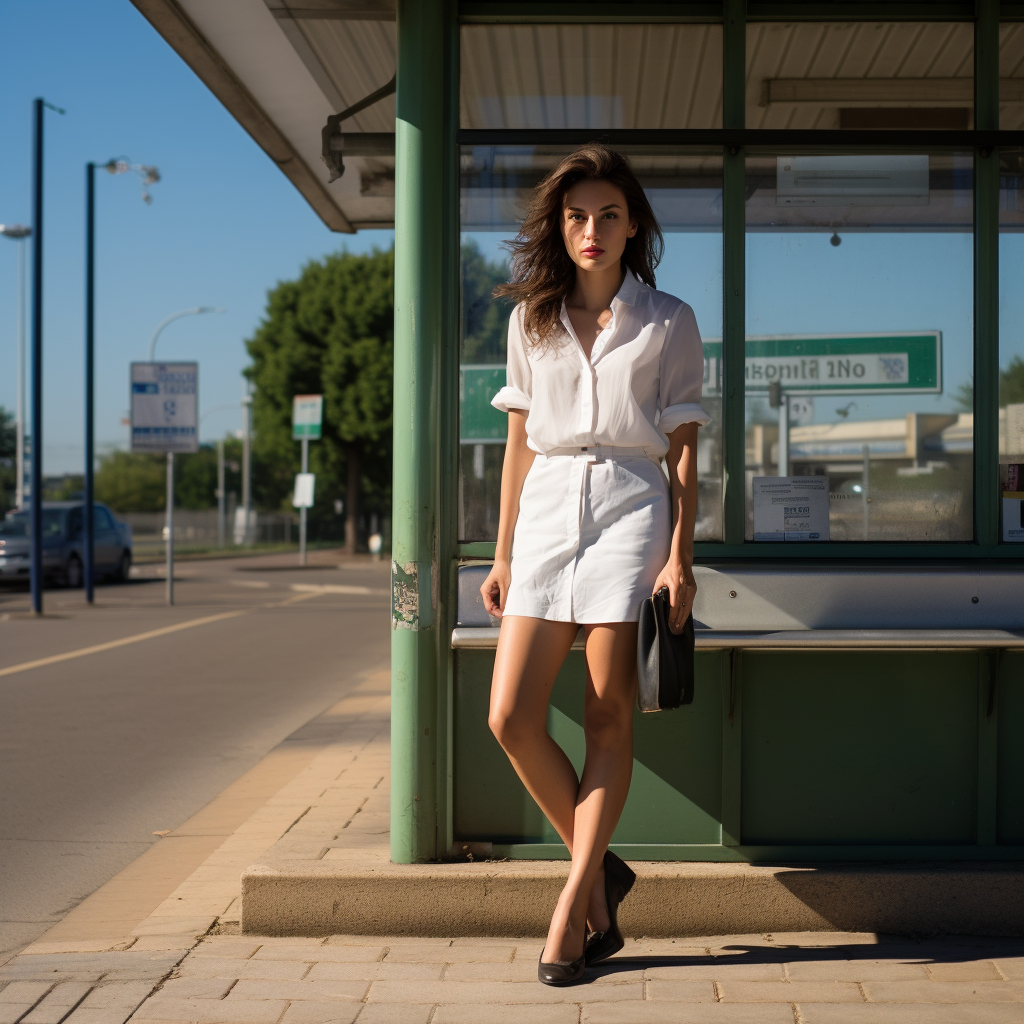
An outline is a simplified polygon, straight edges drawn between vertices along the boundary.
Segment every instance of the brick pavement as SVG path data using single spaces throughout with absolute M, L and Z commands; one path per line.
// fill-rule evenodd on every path
M 281 838 L 299 848 L 316 838 L 320 815 L 342 814 L 360 857 L 381 840 L 386 777 L 386 723 L 378 674 L 319 720 L 321 752 L 212 854 L 206 863 L 117 942 L 103 937 L 55 941 L 44 936 L 0 969 L 0 1024 L 350 1024 L 826 1024 L 1022 1024 L 1024 1020 L 1024 940 L 968 938 L 913 940 L 852 933 L 811 933 L 630 940 L 623 953 L 569 988 L 547 988 L 535 981 L 541 938 L 429 938 L 335 935 L 324 938 L 271 938 L 239 933 L 238 904 L 240 870 Z M 103 905 L 90 908 L 86 900 L 81 920 L 105 921 Z M 330 848 L 332 856 L 345 857 L 343 845 Z

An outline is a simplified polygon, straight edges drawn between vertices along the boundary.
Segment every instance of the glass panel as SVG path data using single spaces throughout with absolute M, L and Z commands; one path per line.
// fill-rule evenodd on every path
M 1000 48 L 999 63 L 1000 85 L 1000 128 L 1007 130 L 1019 130 L 1024 128 L 1024 23 L 1007 23 L 1000 26 Z
M 972 153 L 887 154 L 761 154 L 747 159 L 746 539 L 760 540 L 970 541 L 973 535 L 973 354 Z
M 1001 538 L 1009 542 L 1024 542 L 1024 501 L 1019 496 L 1024 490 L 1024 290 L 1020 287 L 1024 276 L 1024 149 L 1004 150 L 1000 155 L 1000 230 L 999 265 L 1000 286 L 999 419 L 999 448 L 1001 500 Z
M 722 30 L 720 25 L 680 24 L 632 25 L 619 24 L 492 24 L 461 27 L 461 126 L 468 129 L 639 128 L 721 128 L 722 78 Z
M 855 129 L 967 129 L 973 125 L 973 25 L 960 23 L 821 23 L 751 23 L 747 29 L 746 124 L 748 128 Z
M 497 535 L 500 478 L 508 418 L 490 407 L 489 400 L 504 383 L 509 302 L 490 297 L 494 286 L 507 278 L 507 264 L 502 242 L 516 235 L 530 191 L 570 150 L 561 147 L 464 147 L 461 154 L 462 300 L 460 419 L 459 536 L 461 541 L 494 541 Z M 721 155 L 673 147 L 621 147 L 644 185 L 665 233 L 665 254 L 658 271 L 658 287 L 684 299 L 693 307 L 705 345 L 705 396 L 702 404 L 713 420 L 699 431 L 697 540 L 722 540 L 720 355 L 722 311 Z

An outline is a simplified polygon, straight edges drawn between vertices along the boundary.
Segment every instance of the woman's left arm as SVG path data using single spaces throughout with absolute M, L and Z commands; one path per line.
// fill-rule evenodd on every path
M 693 572 L 693 548 L 697 503 L 697 448 L 698 422 L 688 422 L 678 426 L 669 435 L 669 449 L 666 459 L 669 470 L 673 525 L 669 558 L 654 586 L 654 593 L 667 586 L 670 596 L 669 624 L 674 633 L 681 632 L 692 610 L 697 590 Z

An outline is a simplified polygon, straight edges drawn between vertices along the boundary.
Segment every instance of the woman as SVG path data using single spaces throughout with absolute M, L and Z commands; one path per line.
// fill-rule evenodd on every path
M 489 723 L 520 777 L 572 854 L 570 875 L 555 908 L 538 971 L 542 983 L 563 985 L 623 947 L 616 911 L 636 877 L 607 847 L 627 797 L 631 775 L 638 611 L 642 598 L 668 587 L 672 628 L 680 632 L 693 606 L 692 544 L 697 501 L 696 462 L 697 427 L 709 419 L 699 405 L 704 368 L 701 341 L 691 307 L 653 287 L 663 244 L 661 230 L 641 186 L 623 156 L 593 144 L 571 154 L 538 186 L 512 251 L 512 283 L 498 290 L 519 300 L 509 327 L 507 384 L 492 401 L 509 418 L 494 566 L 481 589 L 486 609 L 502 619 L 493 675 Z M 582 623 L 586 635 L 585 766 L 581 779 L 545 728 L 552 685 Z M 660 465 L 667 455 L 670 486 Z

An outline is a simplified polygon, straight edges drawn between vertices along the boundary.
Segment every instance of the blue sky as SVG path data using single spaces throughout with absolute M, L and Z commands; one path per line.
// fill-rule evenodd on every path
M 143 204 L 137 177 L 97 175 L 97 447 L 125 445 L 129 361 L 145 359 L 150 335 L 161 319 L 177 310 L 201 305 L 226 306 L 227 314 L 184 318 L 165 329 L 157 351 L 162 358 L 200 361 L 200 410 L 240 401 L 245 342 L 261 319 L 268 287 L 297 275 L 305 261 L 345 247 L 355 252 L 393 243 L 390 231 L 340 235 L 326 229 L 289 182 L 127 0 L 0 0 L 0 37 L 5 41 L 0 81 L 0 222 L 31 222 L 31 107 L 37 95 L 68 111 L 64 116 L 46 111 L 44 275 L 44 469 L 47 474 L 81 469 L 85 163 L 124 155 L 159 168 L 164 180 L 152 187 L 153 205 Z M 13 412 L 16 394 L 16 243 L 0 237 L 0 404 Z M 240 427 L 240 413 L 233 409 L 211 415 L 202 424 L 202 438 L 208 441 Z

